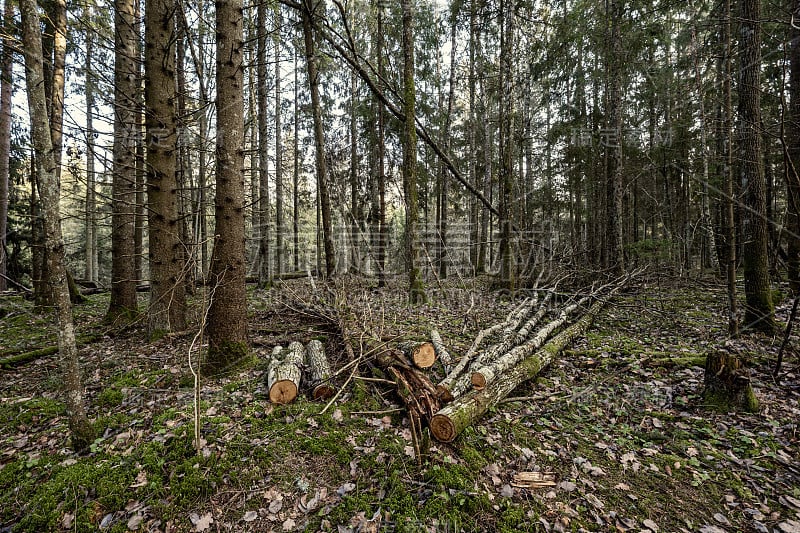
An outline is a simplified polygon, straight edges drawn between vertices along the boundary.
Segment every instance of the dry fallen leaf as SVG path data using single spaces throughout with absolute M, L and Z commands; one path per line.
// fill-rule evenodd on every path
M 211 513 L 207 513 L 201 516 L 200 516 L 195 513 L 190 514 L 190 520 L 195 527 L 195 531 L 200 532 L 207 530 L 213 522 L 213 518 Z
M 243 517 L 243 521 L 247 522 L 251 522 L 257 519 L 258 517 L 258 512 L 256 511 L 247 511 Z

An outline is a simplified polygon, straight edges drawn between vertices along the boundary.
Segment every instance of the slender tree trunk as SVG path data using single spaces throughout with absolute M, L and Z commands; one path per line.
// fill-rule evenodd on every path
M 412 304 L 425 302 L 426 298 L 420 268 L 418 233 L 417 165 L 417 137 L 415 123 L 415 106 L 416 98 L 414 48 L 414 0 L 401 0 L 402 22 L 403 74 L 403 106 L 405 118 L 403 126 L 403 186 L 405 202 L 405 252 L 409 283 L 409 299 Z
M 499 142 L 500 140 L 500 168 L 499 177 L 500 215 L 499 219 L 500 233 L 499 253 L 500 267 L 499 288 L 514 290 L 516 275 L 514 271 L 512 243 L 513 210 L 511 205 L 513 190 L 513 163 L 514 151 L 512 133 L 514 129 L 513 111 L 513 81 L 512 52 L 514 44 L 514 8 L 512 0 L 501 0 L 501 22 L 502 28 L 500 38 L 500 78 L 501 88 L 499 116 L 500 120 Z
M 135 95 L 132 127 L 135 132 L 135 206 L 133 207 L 134 219 L 133 239 L 134 267 L 134 278 L 136 283 L 141 282 L 144 278 L 143 266 L 144 262 L 144 239 L 146 220 L 146 163 L 144 147 L 145 126 L 144 113 L 144 67 L 143 54 L 144 44 L 142 40 L 142 0 L 134 0 L 134 9 L 135 63 L 136 74 L 135 87 Z M 129 98 L 134 98 L 132 93 Z
M 439 255 L 439 275 L 440 279 L 446 279 L 448 274 L 448 239 L 447 241 L 449 203 L 448 198 L 448 171 L 442 163 L 439 170 L 440 188 L 439 213 L 439 225 L 438 230 L 440 242 Z M 455 95 L 456 55 L 457 19 L 454 12 L 451 22 L 450 50 L 450 63 L 448 95 L 444 131 L 445 144 L 444 149 L 449 154 L 451 145 L 450 132 Z
M 761 13 L 760 0 L 742 0 L 740 6 L 741 27 L 739 49 L 740 63 L 739 114 L 739 145 L 741 178 L 748 212 L 745 217 L 743 258 L 746 302 L 745 319 L 746 327 L 772 334 L 775 327 L 768 264 L 768 236 L 766 216 L 765 180 L 762 165 L 763 161 L 760 106 L 761 32 L 760 19 Z
M 327 163 L 325 157 L 325 145 L 321 104 L 321 99 L 319 91 L 319 58 L 316 50 L 313 19 L 322 15 L 316 10 L 323 10 L 323 6 L 311 0 L 303 0 L 301 12 L 308 76 L 311 98 L 312 116 L 314 124 L 315 152 L 318 198 L 324 245 L 326 272 L 327 277 L 333 276 L 336 270 L 329 192 Z
M 243 32 L 243 0 L 216 0 L 216 24 L 217 46 L 216 64 L 217 110 L 217 188 L 215 202 L 216 234 L 212 259 L 210 279 L 213 289 L 208 319 L 209 350 L 203 371 L 214 375 L 247 358 L 247 320 L 244 203 L 244 146 L 243 55 L 244 51 Z
M 136 251 L 134 245 L 137 192 L 136 187 L 136 170 L 135 153 L 141 130 L 134 113 L 138 106 L 137 89 L 137 49 L 138 35 L 135 31 L 135 8 L 133 0 L 115 0 L 114 135 L 112 193 L 112 271 L 110 305 L 107 314 L 107 320 L 130 319 L 137 312 L 136 275 L 134 258 Z
M 5 291 L 7 287 L 6 277 L 8 272 L 7 238 L 6 240 L 9 199 L 11 131 L 11 113 L 13 82 L 13 54 L 10 33 L 14 10 L 14 3 L 10 0 L 6 0 L 4 10 L 2 26 L 3 30 L 2 49 L 0 57 L 0 291 Z
M 63 383 L 68 420 L 72 436 L 72 447 L 77 450 L 85 450 L 94 438 L 94 429 L 86 416 L 74 329 L 65 262 L 65 249 L 61 229 L 59 201 L 60 187 L 46 104 L 46 97 L 44 89 L 43 58 L 38 12 L 34 0 L 20 0 L 19 4 L 22 19 L 23 49 L 25 57 L 27 92 L 31 121 L 31 137 L 36 156 L 44 213 L 46 255 L 48 259 L 52 291 L 55 297 L 55 308 L 58 325 L 57 332 L 59 356 L 63 370 Z
M 298 271 L 300 262 L 299 229 L 300 213 L 299 190 L 300 177 L 299 160 L 299 93 L 297 52 L 295 47 L 293 52 L 294 88 L 293 137 L 293 263 L 294 271 Z
M 185 268 L 181 230 L 176 162 L 178 157 L 176 107 L 176 71 L 175 0 L 147 0 L 145 27 L 145 77 L 147 177 L 150 283 L 150 302 L 148 310 L 148 328 L 151 336 L 184 329 L 186 325 L 185 312 Z
M 270 201 L 269 184 L 268 155 L 269 141 L 268 137 L 269 127 L 267 111 L 268 102 L 267 79 L 267 32 L 266 28 L 267 6 L 264 2 L 258 4 L 257 13 L 257 75 L 258 81 L 257 97 L 259 144 L 258 162 L 259 168 L 259 202 L 258 206 L 259 214 L 259 285 L 263 288 L 271 285 L 272 277 L 272 263 L 270 249 L 270 224 L 269 205 Z
M 788 152 L 789 158 L 787 162 L 787 205 L 788 277 L 796 298 L 800 285 L 800 174 L 800 118 L 800 30 L 797 25 L 800 20 L 800 0 L 794 0 L 792 13 L 795 23 L 789 30 L 790 56 L 790 109 L 788 125 Z
M 389 236 L 386 220 L 386 183 L 385 160 L 385 110 L 383 105 L 378 101 L 377 146 L 377 151 L 376 155 L 377 165 L 378 211 L 378 242 L 377 251 L 378 287 L 384 287 L 386 283 L 386 251 Z M 379 4 L 377 16 L 377 29 L 376 50 L 379 78 L 385 79 L 383 50 L 384 45 L 383 22 L 383 12 Z
M 728 328 L 730 336 L 736 337 L 739 333 L 736 288 L 736 238 L 734 182 L 732 158 L 733 154 L 732 132 L 733 122 L 732 95 L 731 81 L 732 77 L 732 42 L 731 31 L 732 23 L 731 0 L 724 0 L 724 10 L 722 33 L 724 52 L 722 83 L 723 97 L 723 164 L 725 195 L 724 205 L 725 219 L 725 237 L 727 253 L 725 259 L 725 265 L 728 306 Z
M 351 76 L 350 127 L 349 133 L 350 139 L 350 208 L 351 223 L 350 236 L 351 269 L 355 272 L 359 271 L 360 265 L 359 239 L 358 178 L 359 164 L 357 146 L 357 92 L 358 88 L 357 83 L 357 77 L 355 71 L 351 71 Z
M 275 268 L 277 273 L 281 274 L 284 269 L 285 244 L 284 203 L 283 156 L 283 145 L 281 114 L 281 73 L 280 69 L 281 61 L 281 41 L 280 37 L 281 27 L 283 23 L 281 7 L 281 3 L 276 3 L 275 9 L 276 25 L 274 45 L 275 51 L 275 154 L 276 165 L 275 172 L 276 227 Z
M 94 82 L 91 78 L 94 58 L 94 34 L 92 28 L 87 26 L 85 45 L 86 49 L 85 68 L 85 78 L 84 83 L 86 107 L 86 189 L 84 221 L 85 235 L 84 278 L 89 281 L 95 281 L 97 277 L 96 222 L 95 213 L 96 209 L 95 200 L 95 170 L 94 165 L 95 161 L 93 115 L 94 111 Z M 91 21 L 91 9 L 88 5 L 84 8 L 83 15 L 87 22 Z
M 622 41 L 620 25 L 623 14 L 623 0 L 610 0 L 611 24 L 609 69 L 608 120 L 607 129 L 612 135 L 612 139 L 606 143 L 607 163 L 606 194 L 606 233 L 607 239 L 606 254 L 607 264 L 615 273 L 620 274 L 624 271 L 623 240 L 623 221 L 622 198 L 623 194 L 622 153 Z
M 477 155 L 478 151 L 476 129 L 477 131 L 476 104 L 476 61 L 477 13 L 476 0 L 470 0 L 469 23 L 469 72 L 468 76 L 469 110 L 469 148 L 472 155 L 469 159 L 469 179 L 476 189 L 480 188 L 478 181 L 478 168 Z M 478 203 L 476 199 L 470 197 L 469 209 L 470 243 L 469 252 L 470 264 L 474 270 L 477 265 L 480 233 L 479 232 L 479 214 Z

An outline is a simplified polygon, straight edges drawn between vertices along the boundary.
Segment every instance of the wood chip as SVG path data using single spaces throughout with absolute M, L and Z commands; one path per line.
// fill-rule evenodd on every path
M 518 472 L 514 477 L 511 484 L 513 487 L 522 488 L 533 488 L 552 487 L 556 485 L 554 473 L 546 472 Z

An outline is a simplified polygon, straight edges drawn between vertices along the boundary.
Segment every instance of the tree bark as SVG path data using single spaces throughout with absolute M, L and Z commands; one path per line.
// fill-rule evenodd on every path
M 311 340 L 306 347 L 306 366 L 308 370 L 308 380 L 312 389 L 312 397 L 316 400 L 328 399 L 334 395 L 335 389 L 330 382 L 332 373 L 329 362 L 326 357 L 323 344 L 318 340 Z
M 405 205 L 405 257 L 409 283 L 409 301 L 413 304 L 423 303 L 427 300 L 421 275 L 418 236 L 417 150 L 416 113 L 416 100 L 414 46 L 414 0 L 401 0 L 402 22 L 403 76 L 403 109 L 404 113 L 403 136 L 403 163 L 402 170 Z
M 27 93 L 31 122 L 31 138 L 36 155 L 42 204 L 44 210 L 45 250 L 49 268 L 52 293 L 55 297 L 55 311 L 58 324 L 58 337 L 59 356 L 63 370 L 63 383 L 68 420 L 72 436 L 72 445 L 75 450 L 83 451 L 94 439 L 94 430 L 86 415 L 74 328 L 65 263 L 65 245 L 62 237 L 59 201 L 60 197 L 60 186 L 46 103 L 44 87 L 43 56 L 38 12 L 34 0 L 19 0 L 22 23 L 23 47 L 25 59 Z
M 725 232 L 726 250 L 725 265 L 728 311 L 728 327 L 729 335 L 733 337 L 738 336 L 738 318 L 736 288 L 736 237 L 734 183 L 732 157 L 733 150 L 732 143 L 732 131 L 733 119 L 731 83 L 732 75 L 732 53 L 731 30 L 732 21 L 731 0 L 724 0 L 724 11 L 722 32 L 723 48 L 723 69 L 722 78 L 723 100 L 723 133 L 722 138 L 723 166 L 725 193 L 724 209 L 725 215 Z
M 257 98 L 259 147 L 258 156 L 259 177 L 258 220 L 259 250 L 258 256 L 259 274 L 259 286 L 263 288 L 271 286 L 272 280 L 272 258 L 270 248 L 270 219 L 269 206 L 270 202 L 268 158 L 269 142 L 268 100 L 267 59 L 267 4 L 262 2 L 257 5 Z
M 741 26 L 739 48 L 740 63 L 739 112 L 739 147 L 742 184 L 748 209 L 745 219 L 743 257 L 746 302 L 745 319 L 746 327 L 770 334 L 775 330 L 774 313 L 769 276 L 768 259 L 768 235 L 766 215 L 765 181 L 763 167 L 762 137 L 760 133 L 761 117 L 760 101 L 761 37 L 760 17 L 761 13 L 760 0 L 742 0 L 740 6 Z
M 608 110 L 608 118 L 607 129 L 612 138 L 606 142 L 607 171 L 606 182 L 606 234 L 607 240 L 606 253 L 607 265 L 615 274 L 621 274 L 624 270 L 622 208 L 623 185 L 622 162 L 622 60 L 622 41 L 620 25 L 623 14 L 623 0 L 611 0 L 610 5 L 611 30 L 609 47 L 608 72 L 609 79 Z
M 285 234 L 284 217 L 284 195 L 282 129 L 281 116 L 281 63 L 280 48 L 281 42 L 280 33 L 283 22 L 281 4 L 275 3 L 275 39 L 273 44 L 275 56 L 275 166 L 275 196 L 276 222 L 275 231 L 276 235 L 275 258 L 275 272 L 280 275 L 284 269 L 285 246 L 284 241 Z
M 133 0 L 115 0 L 114 18 L 115 22 L 114 109 L 113 175 L 112 182 L 112 269 L 110 303 L 105 319 L 113 322 L 120 319 L 127 321 L 133 318 L 137 311 L 137 297 L 136 292 L 137 280 L 135 260 L 135 233 L 137 201 L 135 150 L 141 134 L 141 129 L 135 113 L 138 106 L 137 90 L 138 70 L 138 35 L 135 30 L 135 8 Z
M 84 256 L 84 279 L 91 281 L 97 280 L 97 234 L 95 188 L 95 168 L 94 133 L 93 118 L 95 102 L 94 87 L 94 80 L 91 79 L 94 59 L 94 33 L 91 27 L 87 27 L 85 42 L 85 52 L 84 83 L 86 110 L 86 189 L 84 219 L 85 245 Z M 87 23 L 91 23 L 92 11 L 88 4 L 83 9 L 83 17 Z
M 800 21 L 800 0 L 794 0 L 792 13 L 795 24 L 791 25 L 789 32 L 790 51 L 789 55 L 790 65 L 790 108 L 788 126 L 788 144 L 787 148 L 789 159 L 786 163 L 787 191 L 787 223 L 788 259 L 787 263 L 788 277 L 792 289 L 797 296 L 800 286 L 800 174 L 800 112 L 800 30 L 797 25 Z
M 151 336 L 158 336 L 167 332 L 184 330 L 186 325 L 185 306 L 184 261 L 178 202 L 177 166 L 178 148 L 177 144 L 176 91 L 175 0 L 147 0 L 145 11 L 145 104 L 147 171 L 148 223 L 150 278 L 150 301 L 148 311 L 148 329 Z
M 11 112 L 13 85 L 13 54 L 10 34 L 14 11 L 14 2 L 6 0 L 5 5 L 2 25 L 3 29 L 2 50 L 0 57 L 0 292 L 8 289 L 6 278 L 8 272 L 7 237 L 7 227 L 9 200 L 11 132 Z
M 315 18 L 323 16 L 317 10 L 324 11 L 324 6 L 310 0 L 302 0 L 301 12 L 307 67 L 308 79 L 310 88 L 315 147 L 315 155 L 318 199 L 322 228 L 325 257 L 325 271 L 327 277 L 332 277 L 336 269 L 331 217 L 328 176 L 325 149 L 324 129 L 319 88 L 320 77 L 319 70 L 319 59 L 315 42 Z
M 243 0 L 216 0 L 216 14 L 217 53 L 216 57 L 217 95 L 217 188 L 215 202 L 216 234 L 212 256 L 210 279 L 213 289 L 208 321 L 209 349 L 203 371 L 214 375 L 247 358 L 247 316 L 244 207 L 244 184 L 243 51 Z
M 513 0 L 501 0 L 501 20 L 502 28 L 500 38 L 500 79 L 501 87 L 499 117 L 500 121 L 499 135 L 500 157 L 499 179 L 500 213 L 499 219 L 500 231 L 499 253 L 500 267 L 498 287 L 507 290 L 513 291 L 516 284 L 516 277 L 512 245 L 513 210 L 511 205 L 513 190 L 513 166 L 514 150 L 512 134 L 514 128 L 513 79 L 512 52 L 514 44 L 514 20 L 515 16 Z

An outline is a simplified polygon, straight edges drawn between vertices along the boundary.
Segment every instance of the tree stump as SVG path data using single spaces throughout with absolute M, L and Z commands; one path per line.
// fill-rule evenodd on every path
M 758 402 L 751 385 L 749 377 L 744 374 L 740 359 L 727 351 L 720 350 L 709 354 L 706 359 L 703 397 L 704 403 L 709 408 L 723 412 L 737 411 L 758 412 Z

